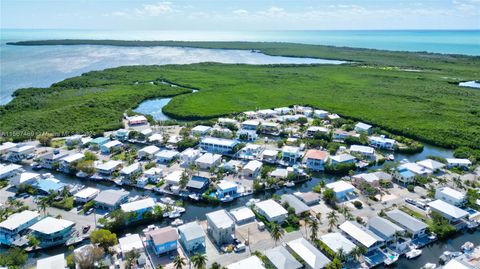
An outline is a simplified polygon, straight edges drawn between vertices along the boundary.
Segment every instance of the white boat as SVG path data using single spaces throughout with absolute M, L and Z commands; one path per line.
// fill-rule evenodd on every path
M 76 177 L 81 178 L 85 178 L 89 175 L 83 172 L 84 171 L 80 171 L 76 173 Z
M 421 255 L 422 254 L 422 250 L 414 248 L 412 249 L 408 252 L 405 254 L 407 259 L 412 259 L 417 257 Z
M 425 265 L 420 268 L 422 269 L 436 269 L 437 265 L 433 263 L 426 263 Z
M 162 197 L 164 198 L 160 198 L 160 199 L 163 203 L 168 204 L 170 205 L 175 203 L 175 200 L 171 199 L 173 198 L 167 197 Z
M 45 179 L 53 178 L 53 175 L 50 173 L 45 173 L 40 176 Z
M 427 237 L 431 240 L 436 240 L 437 238 L 436 234 L 434 233 L 431 234 Z
M 260 199 L 255 199 L 253 198 L 249 200 L 246 204 L 247 207 L 253 206 L 254 205 L 259 202 L 260 202 Z
M 461 248 L 464 253 L 467 252 L 469 252 L 474 249 L 474 244 L 472 242 L 468 241 L 462 245 Z
M 384 264 L 388 266 L 393 264 L 394 263 L 398 260 L 399 256 L 398 254 L 392 251 L 388 251 L 387 253 L 383 253 L 388 257 L 384 260 Z
M 181 213 L 176 211 L 172 211 L 168 213 L 168 217 L 171 219 L 179 218 L 181 215 Z
M 233 197 L 229 196 L 231 195 L 227 195 L 219 200 L 222 202 L 229 202 L 234 200 Z
M 290 187 L 294 187 L 295 185 L 295 183 L 291 181 L 289 181 L 285 183 L 285 186 Z
M 182 220 L 178 218 L 176 219 L 175 220 L 171 222 L 171 226 L 176 227 L 184 224 L 183 220 Z
M 392 161 L 396 160 L 395 159 L 394 155 L 392 154 L 391 154 L 387 156 L 387 160 Z
M 475 221 L 470 221 L 469 223 L 468 221 L 467 228 L 470 229 L 476 229 L 479 225 L 479 223 Z

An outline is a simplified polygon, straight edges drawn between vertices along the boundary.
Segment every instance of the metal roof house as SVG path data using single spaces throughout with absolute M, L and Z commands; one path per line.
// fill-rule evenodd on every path
M 291 194 L 285 194 L 281 196 L 281 200 L 282 204 L 284 203 L 288 203 L 289 206 L 295 209 L 295 213 L 296 215 L 300 215 L 304 213 L 308 213 L 310 211 L 310 207 L 308 206 L 298 198 Z
M 108 189 L 110 190 L 105 190 L 100 192 L 94 200 L 95 202 L 95 207 L 102 209 L 109 210 L 114 210 L 120 207 L 120 204 L 124 203 L 127 199 L 129 195 L 129 191 L 120 190 L 116 190 Z
M 344 254 L 348 256 L 352 253 L 356 246 L 355 244 L 340 233 L 336 232 L 337 233 L 330 233 L 323 235 L 319 238 L 321 242 L 322 242 L 335 253 L 338 254 L 340 249 L 342 249 L 343 253 Z
M 459 191 L 453 189 L 449 187 L 441 187 L 436 189 L 435 195 L 435 199 L 443 200 L 444 201 L 455 206 L 462 206 L 466 201 L 466 195 L 463 193 Z
M 288 213 L 286 209 L 284 208 L 279 204 L 273 200 L 269 199 L 256 203 L 255 206 L 257 210 L 257 211 L 269 221 L 272 222 L 283 223 L 287 217 Z
M 210 137 L 206 137 L 201 140 L 201 141 L 199 145 L 203 150 L 213 153 L 217 153 L 224 154 L 231 152 L 233 149 L 238 143 L 236 140 L 218 138 Z
M 405 230 L 399 226 L 384 218 L 377 216 L 370 218 L 368 222 L 368 228 L 377 235 L 387 242 L 390 243 L 396 240 L 396 235 L 400 233 L 400 234 L 404 234 Z
M 265 255 L 274 266 L 278 269 L 299 269 L 303 267 L 303 265 L 292 256 L 285 247 L 281 246 L 279 246 L 272 249 L 266 250 Z
M 367 249 L 367 253 L 376 250 L 384 245 L 384 240 L 380 237 L 374 233 L 363 226 L 355 222 L 347 221 L 339 226 L 340 230 L 345 234 L 347 238 L 351 239 L 354 243 L 363 245 Z
M 227 211 L 222 209 L 222 210 L 215 211 L 210 213 L 206 214 L 207 222 L 208 226 L 207 231 L 209 235 L 213 240 L 213 242 L 219 246 L 221 246 L 224 244 L 228 244 L 232 242 L 235 235 L 235 223 L 227 212 Z
M 265 267 L 262 262 L 258 257 L 253 255 L 245 259 L 239 261 L 235 263 L 231 264 L 226 267 L 229 269 L 246 269 L 244 268 L 253 269 L 265 269 Z
M 86 188 L 81 190 L 74 195 L 75 201 L 82 203 L 85 203 L 89 201 L 94 199 L 100 192 L 100 190 L 95 188 L 89 187 Z
M 67 265 L 64 254 L 62 254 L 64 253 L 56 255 L 47 257 L 46 258 L 38 259 L 36 263 L 36 268 L 41 269 L 63 269 L 68 268 Z
M 298 239 L 291 241 L 287 243 L 287 248 L 292 252 L 299 256 L 305 263 L 305 268 L 310 269 L 320 269 L 324 267 L 331 262 L 327 257 L 316 248 L 312 244 L 302 237 Z
M 75 223 L 71 221 L 63 219 L 58 219 L 51 217 L 46 217 L 34 224 L 30 228 L 33 232 L 33 236 L 40 241 L 40 247 L 47 247 L 65 244 L 72 234 Z
M 431 212 L 436 212 L 438 213 L 445 218 L 451 223 L 454 224 L 462 220 L 466 220 L 468 217 L 469 213 L 466 211 L 460 208 L 446 202 L 442 200 L 435 200 L 435 201 L 428 203 Z
M 161 228 L 152 230 L 145 233 L 146 239 L 147 244 L 153 248 L 156 255 L 160 255 L 167 252 L 177 250 L 177 246 L 178 234 L 176 229 L 172 227 L 169 226 Z
M 403 228 L 411 234 L 412 234 L 412 238 L 418 238 L 423 236 L 426 234 L 426 230 L 428 226 L 423 222 L 411 216 L 400 210 L 396 209 L 386 212 L 386 216 L 391 220 L 398 225 Z
M 155 199 L 151 197 L 147 198 L 131 202 L 122 204 L 120 206 L 122 210 L 126 213 L 135 213 L 135 220 L 138 220 L 143 219 L 143 215 L 147 212 L 151 212 L 156 204 Z
M 20 237 L 27 228 L 34 224 L 39 220 L 40 215 L 37 211 L 24 210 L 24 211 L 10 215 L 7 219 L 0 223 L 0 244 L 5 245 L 10 245 L 16 240 L 20 238 Z
M 188 253 L 196 253 L 205 251 L 205 234 L 202 228 L 198 223 L 194 221 L 180 226 L 178 227 L 179 237 L 180 242 L 184 248 Z
M 255 219 L 255 215 L 251 209 L 247 207 L 243 206 L 242 207 L 236 208 L 229 211 L 230 214 L 233 218 L 237 225 L 241 225 L 249 223 L 254 221 Z

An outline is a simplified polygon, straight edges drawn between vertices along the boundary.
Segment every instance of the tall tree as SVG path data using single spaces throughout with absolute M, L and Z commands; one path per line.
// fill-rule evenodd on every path
M 276 245 L 278 241 L 282 238 L 284 234 L 284 230 L 276 223 L 273 223 L 271 226 L 271 235 L 274 241 L 275 241 L 275 245 Z
M 335 227 L 338 222 L 338 216 L 334 210 L 330 211 L 327 216 L 329 228 L 331 230 Z
M 311 232 L 310 237 L 311 242 L 314 243 L 317 241 L 317 235 L 319 227 L 318 222 L 315 220 L 310 220 L 309 223 L 309 227 Z
M 180 256 L 176 256 L 173 261 L 174 267 L 176 269 L 182 269 L 186 264 L 185 260 L 184 258 Z
M 191 261 L 196 269 L 206 269 L 207 256 L 204 254 L 199 253 L 197 254 L 196 254 L 191 257 Z

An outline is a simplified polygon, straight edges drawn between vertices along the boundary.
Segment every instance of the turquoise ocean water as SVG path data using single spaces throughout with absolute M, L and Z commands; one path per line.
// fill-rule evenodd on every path
M 480 30 L 436 31 L 427 30 L 365 31 L 258 31 L 254 32 L 190 31 L 140 31 L 58 30 L 0 29 L 0 104 L 4 104 L 11 100 L 11 95 L 15 89 L 26 87 L 46 87 L 55 82 L 93 70 L 97 70 L 124 65 L 147 64 L 184 64 L 207 61 L 229 63 L 267 64 L 276 63 L 319 63 L 320 60 L 268 56 L 260 54 L 253 54 L 246 51 L 231 51 L 157 47 L 153 48 L 132 48 L 105 46 L 17 46 L 5 45 L 10 41 L 49 39 L 102 39 L 135 40 L 246 41 L 270 41 L 303 43 L 391 50 L 420 51 L 474 55 L 480 55 Z

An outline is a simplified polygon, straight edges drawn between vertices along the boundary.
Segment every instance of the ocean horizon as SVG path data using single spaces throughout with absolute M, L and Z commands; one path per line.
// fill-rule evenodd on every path
M 287 64 L 318 63 L 321 59 L 274 57 L 261 54 L 253 54 L 246 51 L 235 51 L 164 47 L 123 47 L 82 45 L 72 46 L 20 46 L 6 45 L 7 42 L 31 40 L 62 39 L 104 39 L 127 40 L 168 40 L 191 41 L 235 41 L 286 42 L 389 50 L 412 51 L 473 55 L 480 56 L 480 30 L 357 30 L 321 31 L 257 31 L 253 32 L 239 31 L 168 31 L 71 30 L 49 29 L 1 29 L 0 42 L 0 105 L 8 102 L 12 99 L 11 95 L 16 89 L 28 87 L 47 87 L 56 82 L 87 72 L 126 65 L 185 64 L 209 61 L 226 63 L 267 64 Z

